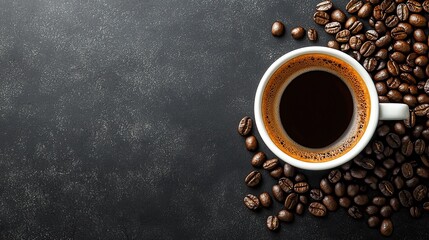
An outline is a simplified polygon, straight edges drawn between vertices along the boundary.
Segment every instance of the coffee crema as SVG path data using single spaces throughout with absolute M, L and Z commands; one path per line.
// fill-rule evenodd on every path
M 353 148 L 359 141 L 366 130 L 369 119 L 371 107 L 371 102 L 368 90 L 363 79 L 352 66 L 337 58 L 326 54 L 305 54 L 292 59 L 280 66 L 269 79 L 262 95 L 262 103 L 261 107 L 264 125 L 270 138 L 276 146 L 288 155 L 298 160 L 308 162 L 325 162 L 333 160 L 345 154 Z M 286 88 L 294 79 L 303 74 L 316 71 L 321 71 L 329 73 L 338 77 L 346 84 L 353 99 L 353 113 L 347 129 L 339 138 L 327 146 L 319 147 L 307 147 L 300 144 L 288 135 L 282 123 L 279 106 Z M 317 121 L 318 116 L 314 116 L 314 121 Z M 305 111 L 311 111 L 311 109 L 305 109 Z

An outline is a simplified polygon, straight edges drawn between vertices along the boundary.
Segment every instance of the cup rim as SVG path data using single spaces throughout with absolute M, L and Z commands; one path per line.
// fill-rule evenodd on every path
M 259 83 L 256 93 L 254 105 L 255 122 L 259 133 L 263 141 L 272 152 L 279 158 L 285 162 L 302 169 L 311 170 L 324 170 L 333 168 L 341 165 L 351 160 L 361 152 L 369 142 L 375 131 L 379 117 L 379 103 L 377 93 L 371 77 L 361 64 L 349 55 L 338 50 L 326 47 L 316 46 L 311 46 L 297 49 L 285 54 L 278 59 L 267 69 Z M 290 156 L 285 153 L 276 146 L 269 136 L 263 122 L 262 111 L 261 107 L 262 103 L 262 96 L 265 88 L 269 80 L 278 68 L 291 59 L 306 54 L 318 54 L 325 54 L 342 60 L 354 68 L 363 80 L 369 93 L 370 99 L 370 114 L 367 126 L 364 133 L 361 138 L 352 149 L 343 155 L 331 161 L 317 163 L 301 161 Z

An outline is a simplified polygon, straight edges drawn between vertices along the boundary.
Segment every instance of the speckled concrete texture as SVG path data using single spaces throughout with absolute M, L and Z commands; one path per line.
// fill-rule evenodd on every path
M 253 214 L 243 206 L 242 199 L 248 191 L 256 193 L 269 188 L 273 181 L 265 174 L 262 188 L 248 190 L 243 183 L 244 176 L 251 168 L 249 161 L 251 154 L 245 151 L 242 138 L 236 134 L 236 125 L 243 115 L 253 115 L 253 98 L 259 80 L 267 67 L 282 54 L 299 47 L 312 44 L 307 41 L 294 41 L 288 36 L 278 39 L 270 35 L 271 23 L 278 19 L 286 23 L 288 32 L 293 25 L 314 26 L 311 18 L 316 1 L 233 0 L 0 0 L 0 239 L 280 239 L 373 239 L 379 237 L 377 231 L 368 229 L 364 221 L 354 222 L 341 211 L 322 220 L 313 218 L 306 214 L 288 226 L 284 225 L 279 233 L 269 233 L 263 225 L 267 216 L 276 212 L 280 206 Z M 403 213 L 404 218 L 395 217 L 395 235 L 405 240 L 407 230 L 414 234 L 407 239 L 422 239 L 429 234 L 427 219 L 412 221 Z M 323 45 L 327 37 L 321 34 L 320 40 L 312 45 Z

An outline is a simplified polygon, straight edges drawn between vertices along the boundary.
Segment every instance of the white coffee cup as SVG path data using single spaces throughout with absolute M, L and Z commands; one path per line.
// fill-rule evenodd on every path
M 282 56 L 271 65 L 265 73 L 262 78 L 257 89 L 254 105 L 255 121 L 260 135 L 263 141 L 274 154 L 282 160 L 298 168 L 310 170 L 321 170 L 333 168 L 341 165 L 351 160 L 361 152 L 369 142 L 375 131 L 379 120 L 403 120 L 409 118 L 409 109 L 406 104 L 394 103 L 379 103 L 378 96 L 373 82 L 371 77 L 359 62 L 348 55 L 340 51 L 325 47 L 305 47 L 290 52 Z M 370 106 L 369 116 L 366 121 L 367 126 L 357 143 L 340 156 L 331 160 L 319 162 L 315 161 L 304 161 L 290 155 L 278 147 L 271 138 L 263 121 L 262 110 L 262 106 L 263 94 L 268 82 L 276 71 L 284 64 L 300 56 L 308 54 L 321 54 L 330 56 L 340 60 L 354 69 L 359 75 L 363 81 L 366 88 L 369 94 Z M 356 98 L 354 101 L 358 101 Z

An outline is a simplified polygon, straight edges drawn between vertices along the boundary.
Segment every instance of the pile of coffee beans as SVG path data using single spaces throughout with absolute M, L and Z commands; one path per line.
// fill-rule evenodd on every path
M 394 102 L 407 104 L 410 108 L 410 116 L 406 121 L 380 122 L 373 138 L 363 151 L 351 161 L 336 169 L 331 170 L 327 176 L 320 180 L 319 186 L 310 187 L 305 177 L 291 166 L 286 164 L 282 167 L 276 158 L 268 160 L 264 153 L 258 151 L 251 160 L 252 166 L 270 171 L 270 175 L 276 179 L 277 183 L 273 185 L 271 193 L 274 199 L 284 204 L 284 209 L 267 219 L 267 227 L 271 230 L 279 229 L 279 221 L 292 221 L 294 214 L 302 214 L 305 208 L 315 217 L 322 217 L 331 211 L 335 211 L 340 207 L 346 209 L 349 216 L 355 219 L 365 219 L 370 228 L 377 228 L 383 236 L 390 236 L 393 232 L 392 215 L 402 208 L 406 208 L 412 218 L 419 218 L 425 212 L 429 212 L 429 79 L 428 37 L 426 33 L 428 26 L 429 0 L 422 1 L 410 0 L 350 0 L 342 11 L 329 0 L 318 3 L 312 20 L 334 39 L 327 42 L 327 46 L 349 53 L 369 72 L 372 77 L 381 102 Z M 251 134 L 252 120 L 246 116 L 239 124 L 239 133 L 246 137 L 245 143 L 248 150 L 253 151 L 257 150 L 257 139 Z M 245 205 L 250 209 L 269 206 L 273 203 L 269 194 L 265 192 L 258 197 L 248 194 L 244 200 Z M 262 175 L 257 171 L 252 171 L 245 179 L 247 186 L 254 187 L 261 181 Z M 305 34 L 305 29 L 301 27 L 291 29 L 292 38 L 301 39 Z

